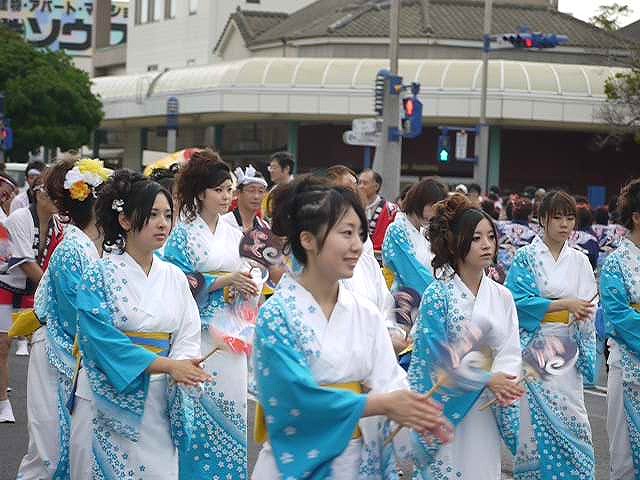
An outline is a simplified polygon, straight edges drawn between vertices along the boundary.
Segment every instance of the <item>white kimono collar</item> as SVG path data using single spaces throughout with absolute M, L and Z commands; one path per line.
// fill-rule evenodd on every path
M 532 242 L 532 244 L 536 252 L 540 255 L 548 255 L 554 262 L 559 262 L 565 257 L 569 254 L 571 248 L 573 248 L 568 245 L 568 241 L 565 241 L 558 257 L 556 261 L 548 247 L 544 241 L 541 236 L 536 236 Z

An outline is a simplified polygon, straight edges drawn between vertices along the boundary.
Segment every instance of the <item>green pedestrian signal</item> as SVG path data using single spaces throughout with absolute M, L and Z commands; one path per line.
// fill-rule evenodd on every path
M 437 149 L 438 160 L 442 163 L 449 163 L 451 144 L 450 138 L 448 132 L 441 134 L 438 138 L 438 151 Z

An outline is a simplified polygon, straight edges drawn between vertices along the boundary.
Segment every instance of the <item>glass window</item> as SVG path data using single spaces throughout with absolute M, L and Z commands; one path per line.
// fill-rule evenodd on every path
M 190 14 L 194 14 L 197 12 L 198 4 L 198 0 L 189 0 L 189 12 Z
M 164 0 L 154 0 L 153 3 L 153 21 L 159 21 L 163 18 Z
M 136 0 L 136 24 L 143 24 L 148 23 L 149 19 L 149 0 Z
M 176 16 L 176 0 L 166 0 L 165 3 L 165 18 L 170 19 L 175 18 Z

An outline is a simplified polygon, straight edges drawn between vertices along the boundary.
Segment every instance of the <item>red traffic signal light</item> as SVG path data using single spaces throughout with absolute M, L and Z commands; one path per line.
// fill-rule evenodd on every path
M 404 100 L 404 109 L 407 117 L 412 117 L 414 113 L 415 109 L 415 106 L 413 98 L 408 98 Z

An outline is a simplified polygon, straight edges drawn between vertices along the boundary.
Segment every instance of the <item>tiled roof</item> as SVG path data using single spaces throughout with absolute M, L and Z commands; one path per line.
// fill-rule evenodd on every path
M 320 37 L 389 37 L 389 0 L 318 0 L 305 8 L 293 13 L 273 27 L 253 39 L 250 44 L 258 44 L 276 41 Z M 403 0 L 400 16 L 400 36 L 411 38 L 426 37 L 457 40 L 481 40 L 483 31 L 484 4 L 480 2 L 467 0 Z M 520 26 L 526 25 L 534 31 L 562 34 L 569 36 L 569 46 L 592 48 L 629 48 L 638 44 L 615 33 L 607 32 L 583 21 L 545 6 L 504 4 L 498 3 L 493 6 L 492 29 L 493 34 L 513 32 Z
M 632 23 L 618 30 L 617 29 L 617 33 L 621 34 L 629 38 L 637 41 L 640 40 L 640 20 L 637 21 Z
M 245 42 L 248 44 L 257 36 L 265 32 L 271 28 L 277 25 L 287 18 L 288 14 L 279 12 L 259 11 L 254 11 L 242 10 L 238 7 L 236 11 L 230 15 L 214 49 L 217 50 L 222 40 L 232 21 L 236 24 Z

